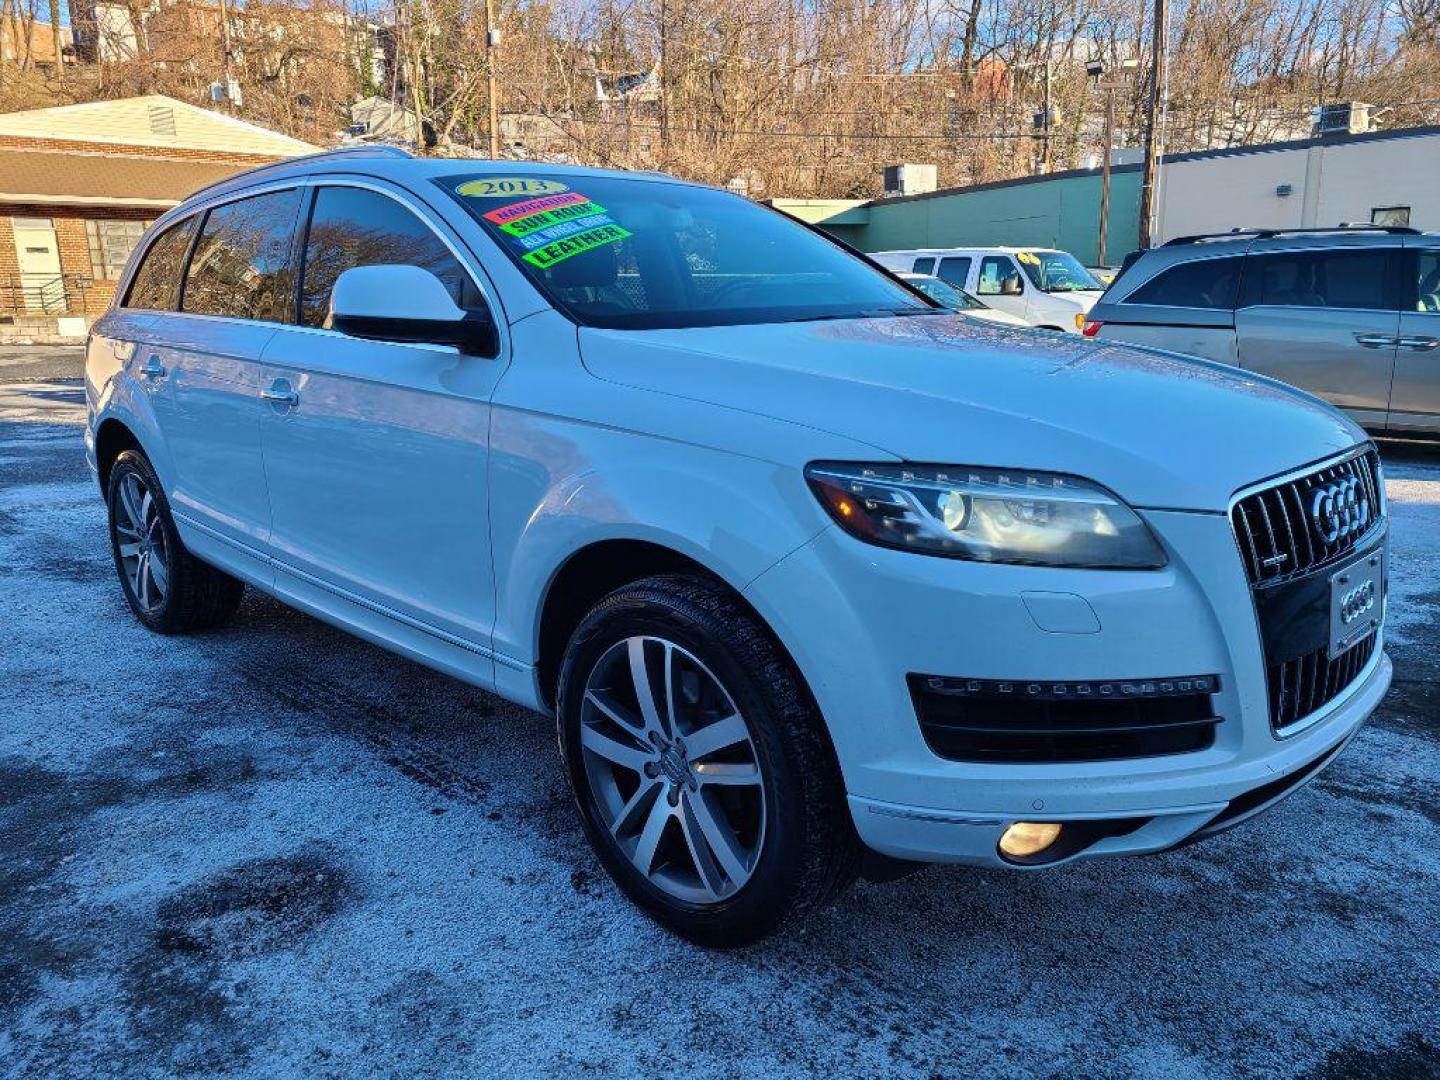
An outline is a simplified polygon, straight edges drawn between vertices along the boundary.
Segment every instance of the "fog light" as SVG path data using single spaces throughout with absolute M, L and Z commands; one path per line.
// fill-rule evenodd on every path
M 999 849 L 1002 854 L 1014 858 L 1024 858 L 1040 853 L 1055 843 L 1061 834 L 1062 826 L 1058 823 L 1015 822 L 1005 830 L 999 842 Z

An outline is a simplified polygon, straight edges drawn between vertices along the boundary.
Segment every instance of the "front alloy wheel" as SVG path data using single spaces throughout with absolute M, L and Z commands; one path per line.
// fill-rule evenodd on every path
M 765 839 L 765 785 L 760 763 L 743 715 L 719 679 L 689 651 L 668 639 L 633 635 L 614 644 L 599 658 L 586 682 L 579 736 L 590 790 L 606 827 L 635 869 L 661 891 L 684 902 L 713 903 L 733 895 L 749 881 Z
M 794 666 L 753 610 L 725 585 L 699 574 L 667 573 L 625 584 L 595 605 L 572 634 L 560 667 L 556 713 L 559 742 L 587 836 L 606 869 L 629 898 L 663 925 L 699 944 L 732 948 L 762 938 L 794 916 L 822 905 L 854 876 L 858 848 L 829 734 Z

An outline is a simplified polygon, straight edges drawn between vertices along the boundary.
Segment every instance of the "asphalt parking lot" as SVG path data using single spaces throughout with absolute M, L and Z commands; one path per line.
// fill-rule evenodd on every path
M 1386 447 L 1393 514 L 1391 640 L 1397 684 L 1382 709 L 1330 771 L 1265 818 L 1206 843 L 1158 857 L 1087 864 L 1028 875 L 936 868 L 888 885 L 860 884 L 819 917 L 747 952 L 707 954 L 663 933 L 624 903 L 588 851 L 566 794 L 548 722 L 252 595 L 231 628 L 190 639 L 159 639 L 132 620 L 112 576 L 100 500 L 81 458 L 82 395 L 77 382 L 30 382 L 32 365 L 0 366 L 0 1075 L 32 1077 L 161 1076 L 863 1076 L 1423 1077 L 1440 1075 L 1440 948 L 1440 449 Z M 66 375 L 63 352 L 45 372 Z

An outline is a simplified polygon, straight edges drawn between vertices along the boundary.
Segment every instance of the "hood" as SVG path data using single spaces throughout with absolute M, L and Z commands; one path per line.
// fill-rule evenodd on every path
M 959 314 L 983 321 L 1001 325 L 1016 327 L 1025 327 L 1029 325 L 1019 317 L 991 308 L 985 309 L 967 309 Z
M 785 420 L 867 443 L 901 460 L 939 464 L 1024 468 L 1077 474 L 1105 485 L 1135 506 L 1223 511 L 1238 488 L 1340 452 L 1366 438 L 1360 429 L 1325 403 L 1273 381 L 1215 363 L 1075 336 L 1012 329 L 948 314 L 911 317 L 649 331 L 580 330 L 581 351 L 588 370 L 604 379 Z
M 1079 312 L 1086 313 L 1096 304 L 1104 290 L 1075 290 L 1047 294 L 1050 298 L 1068 305 L 1073 305 Z

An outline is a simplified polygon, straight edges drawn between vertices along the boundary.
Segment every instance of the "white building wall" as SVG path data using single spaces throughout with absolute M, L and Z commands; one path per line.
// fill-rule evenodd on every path
M 1159 241 L 1186 234 L 1222 232 L 1237 227 L 1293 228 L 1370 222 L 1373 209 L 1392 206 L 1410 206 L 1412 227 L 1440 231 L 1440 133 L 1416 136 L 1318 144 L 1308 147 L 1229 154 L 1165 165 L 1162 174 L 1158 205 L 1157 233 Z M 1290 184 L 1294 193 L 1280 197 L 1276 188 Z

